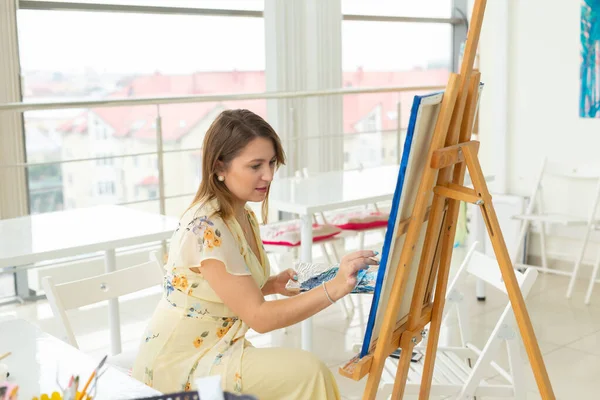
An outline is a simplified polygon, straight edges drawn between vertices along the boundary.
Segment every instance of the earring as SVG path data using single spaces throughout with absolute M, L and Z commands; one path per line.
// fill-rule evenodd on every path
M 218 176 L 218 181 L 222 182 L 226 179 L 225 178 L 224 176 Z

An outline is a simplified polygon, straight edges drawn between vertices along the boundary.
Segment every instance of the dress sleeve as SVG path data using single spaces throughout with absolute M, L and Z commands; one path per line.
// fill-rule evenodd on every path
M 180 244 L 178 266 L 185 268 L 190 268 L 199 267 L 204 260 L 212 259 L 220 261 L 225 265 L 227 272 L 233 275 L 252 275 L 243 257 L 238 244 L 225 222 L 218 216 L 210 216 L 202 215 L 193 219 L 187 226 L 182 234 Z

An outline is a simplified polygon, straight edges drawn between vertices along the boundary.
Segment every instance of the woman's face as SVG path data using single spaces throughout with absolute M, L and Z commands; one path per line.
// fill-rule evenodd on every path
M 238 156 L 231 161 L 228 167 L 223 174 L 225 178 L 224 183 L 232 194 L 242 203 L 249 202 L 261 202 L 266 199 L 267 190 L 273 178 L 276 164 L 276 156 L 274 147 L 272 141 L 266 138 L 258 137 L 251 141 L 241 152 Z

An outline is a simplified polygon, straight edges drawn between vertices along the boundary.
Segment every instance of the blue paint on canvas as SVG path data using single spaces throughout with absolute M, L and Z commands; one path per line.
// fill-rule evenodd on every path
M 360 355 L 361 358 L 368 354 L 376 318 L 377 310 L 381 295 L 385 273 L 390 256 L 390 252 L 396 220 L 398 215 L 400 200 L 411 153 L 411 149 L 418 115 L 422 100 L 431 96 L 439 95 L 439 93 L 434 93 L 423 96 L 415 96 L 412 107 L 400 166 L 389 218 L 379 267 L 375 285 L 375 289 L 364 339 Z
M 583 0 L 581 6 L 581 22 L 580 20 L 581 29 L 580 35 L 581 47 L 580 86 L 580 117 L 593 118 L 600 118 L 600 22 L 599 18 L 600 10 L 600 0 Z

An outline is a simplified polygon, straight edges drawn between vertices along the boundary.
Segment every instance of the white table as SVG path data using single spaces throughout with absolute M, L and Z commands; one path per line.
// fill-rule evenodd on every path
M 60 384 L 65 386 L 72 374 L 81 376 L 80 390 L 100 361 L 93 359 L 79 350 L 43 332 L 32 324 L 24 320 L 17 319 L 0 322 L 0 353 L 9 352 L 13 353 L 1 362 L 8 364 L 10 375 L 8 380 L 19 385 L 19 399 L 30 399 L 43 393 L 50 394 L 54 391 L 60 391 L 56 382 L 57 372 Z M 98 382 L 96 400 L 130 399 L 156 396 L 162 394 L 155 390 L 109 366 Z
M 335 171 L 325 173 L 306 178 L 287 178 L 274 180 L 271 186 L 269 197 L 269 205 L 280 211 L 299 214 L 302 221 L 301 230 L 301 245 L 300 258 L 302 262 L 312 262 L 312 215 L 316 213 L 379 202 L 392 200 L 397 182 L 399 169 L 399 165 L 390 165 L 359 170 Z M 302 337 L 301 341 L 303 349 L 311 351 L 312 347 L 312 321 L 310 317 L 301 323 Z M 470 177 L 465 175 L 465 185 L 471 185 Z M 478 285 L 478 297 L 483 293 L 480 285 Z M 492 181 L 494 176 L 486 176 L 486 181 Z M 479 212 L 476 217 L 481 218 Z M 483 230 L 479 231 L 484 234 Z
M 0 220 L 0 268 L 25 266 L 37 262 L 103 251 L 105 259 L 105 272 L 111 272 L 116 270 L 116 259 L 115 250 L 120 247 L 137 245 L 170 238 L 177 225 L 177 219 L 140 211 L 126 207 L 110 205 L 41 214 L 10 219 Z M 118 300 L 110 300 L 109 305 L 109 321 L 111 336 L 111 353 L 116 354 L 121 352 Z M 26 270 L 20 271 L 17 267 L 17 295 L 24 295 L 24 290 L 28 291 Z

